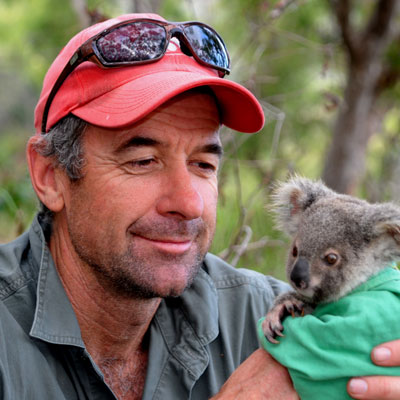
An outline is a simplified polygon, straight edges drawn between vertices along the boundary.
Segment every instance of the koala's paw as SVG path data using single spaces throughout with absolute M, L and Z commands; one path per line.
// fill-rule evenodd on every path
M 280 342 L 274 338 L 278 336 L 283 337 L 283 327 L 282 322 L 286 316 L 290 314 L 294 317 L 298 311 L 302 315 L 304 315 L 304 308 L 305 304 L 300 300 L 293 296 L 285 296 L 285 298 L 277 302 L 268 313 L 265 318 L 262 324 L 263 333 L 269 342 L 277 344 Z

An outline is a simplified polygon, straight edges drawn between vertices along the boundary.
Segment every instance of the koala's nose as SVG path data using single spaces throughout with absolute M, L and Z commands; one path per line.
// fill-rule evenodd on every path
M 309 265 L 308 261 L 304 258 L 300 257 L 295 264 L 290 274 L 290 279 L 298 289 L 305 289 L 308 287 L 309 281 Z

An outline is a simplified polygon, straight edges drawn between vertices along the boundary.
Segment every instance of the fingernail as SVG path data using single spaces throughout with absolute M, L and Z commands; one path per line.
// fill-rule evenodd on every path
M 390 349 L 389 349 L 385 347 L 379 347 L 373 350 L 373 358 L 374 360 L 379 362 L 386 361 L 390 359 L 392 354 Z
M 367 392 L 368 386 L 366 382 L 364 380 L 360 379 L 352 379 L 350 382 L 349 387 L 349 391 L 353 394 L 363 394 Z

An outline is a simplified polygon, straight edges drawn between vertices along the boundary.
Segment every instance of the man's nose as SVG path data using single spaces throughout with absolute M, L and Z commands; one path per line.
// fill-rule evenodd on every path
M 190 220 L 198 218 L 202 216 L 204 208 L 204 202 L 197 186 L 196 188 L 196 177 L 185 167 L 176 168 L 168 173 L 163 181 L 164 188 L 162 188 L 162 194 L 158 201 L 157 210 L 161 215 L 174 215 L 183 219 Z

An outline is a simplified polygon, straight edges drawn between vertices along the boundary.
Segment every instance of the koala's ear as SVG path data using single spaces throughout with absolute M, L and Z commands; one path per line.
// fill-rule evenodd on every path
M 329 189 L 320 181 L 315 181 L 305 178 L 294 176 L 289 181 L 277 184 L 273 192 L 272 199 L 273 209 L 276 214 L 277 227 L 292 237 L 296 233 L 303 214 L 305 210 L 318 200 L 324 197 L 337 195 L 336 193 Z
M 394 253 L 396 253 L 398 258 L 400 255 L 400 208 L 393 204 L 388 203 L 375 206 L 373 221 L 374 219 L 374 233 L 379 237 L 386 237 L 389 241 L 387 246 L 393 248 Z

